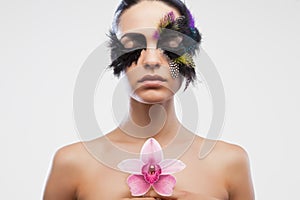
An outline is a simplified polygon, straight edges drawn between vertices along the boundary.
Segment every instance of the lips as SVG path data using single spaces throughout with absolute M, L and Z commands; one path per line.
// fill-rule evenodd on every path
M 158 75 L 145 75 L 142 79 L 138 80 L 138 82 L 153 81 L 159 81 L 164 82 L 167 80 Z

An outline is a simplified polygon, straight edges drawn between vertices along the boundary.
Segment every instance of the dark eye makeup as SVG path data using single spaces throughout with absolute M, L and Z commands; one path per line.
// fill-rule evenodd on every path
M 165 33 L 163 31 L 159 38 L 157 45 L 157 48 L 159 48 L 163 50 L 165 50 L 177 52 L 177 51 L 182 49 L 183 47 L 183 38 L 180 34 L 174 33 Z
M 130 51 L 138 49 L 145 49 L 147 45 L 146 39 L 144 35 L 139 33 L 126 33 L 121 37 L 120 41 L 123 46 L 125 50 L 129 50 Z
M 126 33 L 120 38 L 120 42 L 122 45 L 124 49 L 124 51 L 128 51 L 127 52 L 139 49 L 146 49 L 147 47 L 147 43 L 146 38 L 143 34 L 139 33 Z M 158 42 L 157 43 L 157 48 L 159 48 L 163 50 L 174 51 L 178 51 L 178 50 L 183 48 L 183 37 L 178 34 L 174 33 L 162 33 L 159 38 Z

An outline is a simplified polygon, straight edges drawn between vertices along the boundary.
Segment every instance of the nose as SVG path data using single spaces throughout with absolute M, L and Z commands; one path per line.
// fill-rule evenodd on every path
M 160 67 L 162 63 L 161 62 L 161 53 L 159 49 L 153 48 L 148 48 L 144 51 L 143 62 L 143 66 L 147 69 L 153 69 L 158 68 Z

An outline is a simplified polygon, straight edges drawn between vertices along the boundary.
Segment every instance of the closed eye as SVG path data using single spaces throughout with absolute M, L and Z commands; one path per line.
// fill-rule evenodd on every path
M 176 50 L 178 48 L 182 48 L 182 45 L 183 37 L 177 34 L 169 33 L 171 34 L 161 34 L 161 35 L 158 42 L 157 47 L 163 49 L 170 49 Z
M 147 45 L 145 36 L 143 34 L 137 33 L 126 33 L 121 37 L 120 41 L 122 44 L 125 50 L 132 51 L 130 50 L 142 49 L 146 48 Z

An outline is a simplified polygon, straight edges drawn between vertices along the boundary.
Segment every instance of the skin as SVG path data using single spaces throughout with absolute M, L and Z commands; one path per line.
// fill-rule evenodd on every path
M 149 110 L 153 104 L 161 105 L 153 116 L 161 114 L 160 109 L 164 110 L 166 115 L 165 122 L 154 137 L 161 145 L 163 149 L 167 147 L 173 141 L 173 145 L 178 148 L 183 144 L 187 144 L 192 141 L 187 149 L 179 157 L 187 166 L 183 171 L 173 174 L 177 181 L 172 197 L 161 197 L 152 189 L 142 197 L 132 197 L 126 182 L 128 174 L 109 167 L 102 163 L 87 151 L 86 147 L 97 147 L 99 152 L 113 152 L 113 147 L 107 145 L 107 139 L 114 145 L 127 151 L 138 153 L 147 138 L 147 131 L 138 133 L 142 137 L 134 137 L 125 133 L 122 127 L 118 127 L 103 137 L 85 143 L 80 142 L 66 146 L 58 150 L 55 155 L 44 193 L 44 200 L 93 200 L 97 199 L 106 200 L 131 200 L 140 199 L 147 200 L 159 198 L 169 200 L 209 200 L 213 199 L 226 200 L 254 200 L 254 195 L 249 166 L 248 156 L 244 149 L 239 146 L 220 141 L 211 141 L 216 143 L 212 151 L 203 159 L 198 158 L 199 149 L 204 139 L 195 135 L 181 125 L 175 113 L 173 94 L 181 87 L 182 78 L 172 79 L 169 72 L 168 61 L 161 51 L 153 48 L 157 42 L 148 31 L 138 30 L 136 28 L 151 27 L 157 28 L 158 23 L 162 16 L 173 10 L 177 18 L 179 14 L 177 10 L 161 2 L 153 1 L 143 1 L 126 10 L 121 17 L 118 34 L 123 35 L 134 30 L 146 35 L 148 49 L 143 51 L 138 61 L 126 70 L 126 75 L 131 95 L 129 118 L 124 122 L 123 127 L 132 127 L 132 121 L 141 126 L 148 125 L 151 121 L 148 114 Z M 148 84 L 137 82 L 145 74 L 158 75 L 167 80 L 158 84 Z M 112 157 L 117 159 L 118 155 L 112 153 Z M 178 132 L 178 139 L 172 140 Z

